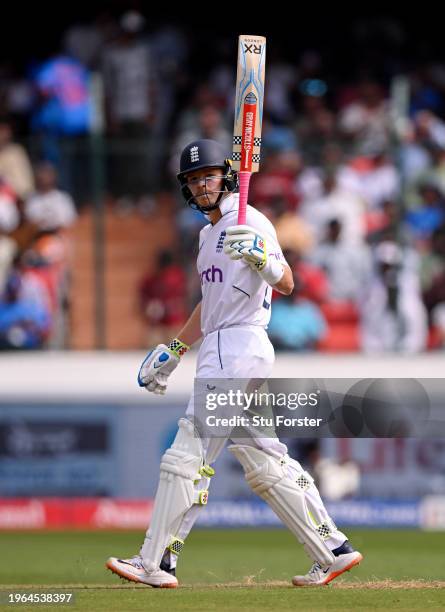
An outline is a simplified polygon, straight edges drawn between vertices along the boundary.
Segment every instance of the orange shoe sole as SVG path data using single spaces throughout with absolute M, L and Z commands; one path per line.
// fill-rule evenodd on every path
M 328 576 L 328 578 L 321 584 L 326 585 L 333 580 L 342 574 L 351 569 L 355 566 L 360 564 L 360 563 L 363 559 L 363 555 L 359 554 L 361 555 L 351 562 L 351 563 L 341 570 L 334 572 Z
M 292 581 L 292 583 L 295 587 L 302 588 L 310 588 L 322 586 L 327 585 L 333 580 L 342 574 L 348 571 L 358 564 L 363 560 L 363 556 L 359 552 L 359 556 L 342 569 L 332 573 L 328 575 L 326 579 L 322 582 L 309 584 L 297 584 Z

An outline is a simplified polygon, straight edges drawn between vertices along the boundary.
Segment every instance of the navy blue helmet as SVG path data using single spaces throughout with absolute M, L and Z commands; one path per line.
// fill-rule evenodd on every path
M 219 207 L 220 200 L 225 192 L 233 192 L 237 190 L 238 186 L 237 174 L 232 169 L 232 163 L 223 147 L 216 141 L 204 139 L 194 141 L 185 147 L 181 154 L 180 163 L 180 171 L 177 176 L 181 186 L 181 191 L 188 205 L 205 213 L 206 213 Z M 219 194 L 218 198 L 214 206 L 203 208 L 196 202 L 187 184 L 186 175 L 193 171 L 202 169 L 205 168 L 221 168 L 223 171 L 223 189 Z

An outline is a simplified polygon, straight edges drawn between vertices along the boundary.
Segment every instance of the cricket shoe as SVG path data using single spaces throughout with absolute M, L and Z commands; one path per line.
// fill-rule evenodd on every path
M 143 565 L 141 555 L 137 555 L 130 559 L 122 559 L 110 557 L 105 566 L 114 573 L 127 580 L 134 582 L 141 583 L 157 588 L 176 588 L 179 582 L 175 576 L 161 569 L 155 569 L 148 572 Z
M 351 569 L 362 561 L 363 557 L 361 553 L 354 550 L 349 544 L 347 540 L 342 546 L 333 551 L 335 558 L 334 562 L 329 567 L 325 569 L 316 561 L 306 575 L 297 575 L 292 578 L 292 582 L 294 586 L 304 587 L 309 586 L 319 586 L 326 585 L 345 572 Z

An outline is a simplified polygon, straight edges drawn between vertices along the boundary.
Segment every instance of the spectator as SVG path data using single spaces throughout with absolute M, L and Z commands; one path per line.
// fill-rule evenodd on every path
M 389 108 L 384 96 L 384 91 L 380 84 L 374 80 L 364 79 L 359 84 L 357 90 L 357 99 L 348 104 L 339 114 L 339 126 L 346 138 L 350 140 L 355 154 L 362 154 L 378 144 L 386 147 L 389 143 L 390 123 Z
M 291 251 L 303 253 L 309 250 L 313 245 L 313 238 L 311 230 L 301 218 L 293 212 L 285 211 L 274 220 L 274 224 L 279 242 L 283 249 L 291 250 Z M 263 209 L 264 214 L 270 218 L 270 215 Z M 268 210 L 275 211 L 275 205 Z
M 423 282 L 424 286 L 423 299 L 428 312 L 430 322 L 435 330 L 439 331 L 439 344 L 445 344 L 445 223 L 433 232 L 431 240 L 431 248 L 428 252 L 424 254 L 422 262 Z
M 323 192 L 320 198 L 311 200 L 306 199 L 300 204 L 299 212 L 304 220 L 311 228 L 316 240 L 321 241 L 326 223 L 333 218 L 339 219 L 342 224 L 342 240 L 352 243 L 361 242 L 365 231 L 365 225 L 364 212 L 365 208 L 363 199 L 356 193 L 342 187 L 338 182 L 338 170 L 329 170 L 324 172 L 323 183 Z
M 274 209 L 277 205 L 281 212 L 289 212 L 294 213 L 298 206 L 300 199 L 296 185 L 296 177 L 301 167 L 301 158 L 296 151 L 289 150 L 269 152 L 266 158 L 262 172 L 254 176 L 249 197 L 254 201 L 259 208 L 270 208 Z
M 407 248 L 403 249 L 394 242 L 387 241 L 379 244 L 375 250 L 375 265 L 374 270 L 362 293 L 361 308 L 362 348 L 367 352 L 376 352 L 395 351 L 407 353 L 419 352 L 426 347 L 427 333 L 427 325 L 426 312 L 421 299 L 417 257 L 415 252 Z
M 370 261 L 370 254 L 367 246 L 362 243 L 352 243 L 341 240 L 342 222 L 335 218 L 329 221 L 326 227 L 326 236 L 322 243 L 313 249 L 310 255 L 310 261 L 324 271 L 327 277 L 329 285 L 328 299 L 332 301 L 350 301 L 356 303 L 359 298 L 361 290 L 369 277 Z
M 195 116 L 192 125 L 179 133 L 174 142 L 172 149 L 172 156 L 170 162 L 170 168 L 175 169 L 179 166 L 179 157 L 180 153 L 189 142 L 201 139 L 208 139 L 215 140 L 223 146 L 229 156 L 232 146 L 232 134 L 225 128 L 222 114 L 213 104 L 204 104 Z
M 296 298 L 310 301 L 317 305 L 321 305 L 327 300 L 328 294 L 328 281 L 323 270 L 303 257 L 302 251 L 295 251 L 286 249 L 285 254 L 286 259 L 293 272 L 295 286 L 294 293 Z
M 26 201 L 25 208 L 25 216 L 27 220 L 36 225 L 43 231 L 50 232 L 70 227 L 76 219 L 77 215 L 74 203 L 69 194 L 57 188 L 57 175 L 54 166 L 48 162 L 41 162 L 36 169 L 36 192 Z
M 442 301 L 432 310 L 431 314 L 431 318 L 434 329 L 437 330 L 438 335 L 438 339 L 436 347 L 445 345 L 445 302 Z M 445 277 L 442 280 L 442 292 L 444 289 Z
M 393 200 L 389 199 L 382 202 L 381 209 L 377 209 L 373 211 L 369 211 L 366 215 L 366 230 L 367 234 L 366 238 L 369 245 L 375 245 L 384 240 L 394 238 L 398 239 L 401 243 L 405 243 L 407 239 L 405 228 L 401 223 L 402 212 L 400 204 Z
M 19 210 L 16 203 L 16 198 L 14 193 L 6 182 L 0 178 L 0 230 L 5 234 L 9 234 L 17 228 L 20 222 L 20 217 Z
M 444 105 L 444 99 L 441 91 L 442 87 L 435 84 L 433 70 L 427 65 L 419 67 L 411 72 L 410 79 L 411 91 L 409 108 L 410 116 L 414 115 L 418 112 L 429 112 L 439 114 L 443 111 Z
M 345 163 L 345 153 L 341 146 L 333 142 L 328 142 L 321 151 L 320 164 L 314 165 L 308 165 L 302 169 L 301 173 L 297 176 L 297 189 L 300 195 L 301 199 L 309 201 L 315 200 L 321 198 L 324 192 L 323 181 L 326 173 L 335 173 L 338 187 L 346 191 L 361 195 L 361 184 L 360 179 L 357 174 L 350 166 Z
M 89 181 L 90 169 L 88 162 L 88 153 L 87 136 L 91 127 L 92 111 L 92 101 L 90 91 L 90 72 L 78 61 L 64 55 L 55 55 L 38 66 L 33 75 L 34 85 L 38 95 L 38 101 L 32 117 L 32 128 L 36 135 L 39 143 L 38 157 L 56 165 L 63 188 L 74 194 L 78 201 L 83 203 L 91 194 Z
M 178 231 L 178 246 L 181 254 L 189 254 L 198 249 L 196 242 L 196 236 L 199 232 L 208 222 L 207 218 L 199 211 L 187 206 L 187 207 L 182 206 L 180 210 L 177 211 L 176 218 L 176 224 Z
M 107 128 L 114 147 L 112 163 L 112 190 L 115 196 L 129 200 L 146 197 L 151 192 L 158 173 L 158 158 L 150 159 L 150 139 L 155 120 L 155 70 L 149 48 L 143 34 L 146 19 L 137 11 L 128 11 L 120 18 L 120 32 L 117 41 L 105 48 L 103 56 L 103 67 L 107 121 Z M 162 152 L 161 143 L 157 141 L 157 154 Z M 120 205 L 127 206 L 129 202 L 124 200 Z
M 354 158 L 350 163 L 349 166 L 356 174 L 359 191 L 366 203 L 368 210 L 379 210 L 385 200 L 395 199 L 399 196 L 400 188 L 400 180 L 398 172 L 394 164 L 389 158 L 387 150 L 381 146 L 376 144 L 367 150 L 365 155 Z
M 439 146 L 431 141 L 429 130 L 422 130 L 420 125 L 413 120 L 407 120 L 399 150 L 396 157 L 399 167 L 401 178 L 403 183 L 408 186 L 413 183 L 423 174 L 427 172 L 432 162 L 431 147 Z
M 228 115 L 234 107 L 235 101 L 235 80 L 236 76 L 233 69 L 232 50 L 232 46 L 226 43 L 222 49 L 223 56 L 220 63 L 215 65 L 209 76 L 208 84 L 210 89 L 213 93 L 216 102 L 216 106 L 221 109 Z
M 168 338 L 173 337 L 186 320 L 187 316 L 186 299 L 187 287 L 186 276 L 180 265 L 176 262 L 173 254 L 169 251 L 163 251 L 159 254 L 155 273 L 144 275 L 139 287 L 139 299 L 142 316 L 148 325 L 149 344 L 165 342 Z
M 426 180 L 429 180 L 437 185 L 444 194 L 445 190 L 445 147 L 430 145 L 429 149 L 432 161 L 429 169 L 423 175 Z M 419 183 L 423 177 L 421 175 Z
M 433 183 L 425 181 L 419 185 L 418 192 L 420 198 L 418 208 L 407 212 L 405 219 L 411 234 L 415 240 L 423 241 L 429 239 L 434 231 L 440 227 L 445 220 L 445 202 L 444 195 L 439 188 Z
M 263 120 L 262 137 L 262 153 L 266 160 L 269 155 L 285 153 L 292 153 L 296 156 L 298 147 L 297 139 L 293 130 L 289 127 L 285 125 L 275 125 L 270 119 L 269 115 L 266 115 Z
M 207 106 L 212 106 L 218 109 L 222 108 L 218 98 L 218 94 L 212 87 L 210 81 L 205 81 L 197 84 L 189 94 L 190 98 L 185 103 L 176 121 L 175 129 L 177 134 L 181 134 L 189 130 L 195 129 L 198 124 L 198 116 L 201 109 Z M 174 147 L 173 154 L 176 150 Z
M 17 246 L 16 241 L 12 238 L 11 233 L 19 227 L 20 218 L 19 211 L 17 207 L 14 195 L 9 187 L 0 179 L 0 294 L 2 293 L 9 274 L 10 268 L 17 250 Z
M 0 118 L 0 178 L 10 186 L 17 196 L 23 199 L 33 190 L 34 186 L 32 170 L 28 155 L 25 149 L 19 144 L 13 142 L 13 131 L 10 121 L 6 118 Z
M 299 281 L 298 304 L 305 299 L 319 307 L 329 328 L 319 347 L 324 350 L 335 322 L 337 337 L 345 338 L 346 314 L 328 309 L 342 305 L 336 300 L 356 300 L 357 291 L 374 296 L 386 322 L 389 308 L 393 320 L 403 323 L 406 310 L 415 312 L 417 272 L 411 264 L 415 258 L 412 249 L 401 249 L 404 260 L 386 276 L 378 265 L 367 281 L 360 281 L 370 256 L 363 237 L 374 251 L 382 241 L 413 246 L 422 258 L 421 286 L 430 321 L 438 327 L 444 322 L 442 297 L 444 260 L 435 247 L 445 220 L 445 66 L 442 61 L 420 61 L 415 45 L 402 59 L 403 21 L 389 23 L 379 18 L 370 25 L 362 21 L 352 27 L 349 74 L 357 75 L 345 84 L 343 54 L 334 48 L 327 55 L 316 49 L 304 52 L 300 59 L 292 50 L 290 38 L 283 36 L 269 49 L 261 169 L 251 180 L 250 200 L 273 220 L 281 243 L 296 254 L 295 271 Z M 88 138 L 91 123 L 90 70 L 103 70 L 107 139 L 105 150 L 110 164 L 104 187 L 119 199 L 119 210 L 130 211 L 136 203 L 141 212 L 174 216 L 175 254 L 191 249 L 191 237 L 206 220 L 200 213 L 184 207 L 172 213 L 152 190 L 169 185 L 172 173 L 168 162 L 184 144 L 196 138 L 212 138 L 224 144 L 230 156 L 234 100 L 233 39 L 182 23 L 171 26 L 164 20 L 150 21 L 148 36 L 142 14 L 130 9 L 118 20 L 106 9 L 88 21 L 72 21 L 63 37 L 64 53 L 56 52 L 27 72 L 30 56 L 25 50 L 14 60 L 0 60 L 0 289 L 5 286 L 15 253 L 25 251 L 29 268 L 50 286 L 54 314 L 60 293 L 58 269 L 66 269 L 65 233 L 60 228 L 69 227 L 76 215 L 70 194 L 78 207 L 91 198 L 90 172 L 101 155 L 93 159 Z M 33 158 L 49 160 L 57 169 L 58 190 L 52 168 L 39 167 L 36 190 L 26 150 L 14 141 L 11 125 L 19 142 L 26 142 Z M 194 303 L 196 272 L 187 270 L 189 303 Z M 295 313 L 294 303 L 282 302 L 283 319 Z M 398 296 L 397 313 L 384 303 Z M 212 62 L 202 50 L 212 40 Z M 153 291 L 148 310 L 156 311 L 156 297 Z M 391 274 L 398 279 L 395 288 L 386 285 Z M 405 350 L 401 339 L 389 345 Z M 51 40 L 46 40 L 44 51 L 51 52 Z M 313 248 L 310 261 L 302 259 Z M 391 96 L 386 95 L 386 83 L 390 84 Z
M 268 81 L 268 85 L 265 92 L 266 98 L 266 106 L 271 117 L 274 123 L 279 124 L 287 123 L 292 120 L 294 113 L 289 94 L 290 90 L 295 86 L 297 79 L 297 75 L 294 66 L 290 63 L 278 60 L 276 61 L 271 61 L 267 77 Z
M 336 117 L 334 113 L 327 108 L 324 96 L 327 90 L 326 82 L 316 79 L 304 81 L 301 85 L 300 84 L 302 111 L 295 124 L 295 129 L 299 145 L 305 156 L 305 160 L 310 164 L 316 165 L 320 164 L 323 149 L 327 144 L 336 142 L 339 138 L 336 122 Z
M 85 67 L 75 59 L 62 55 L 57 55 L 40 64 L 34 72 L 34 82 L 39 98 L 39 103 L 35 110 L 32 122 L 32 126 L 35 131 L 49 137 L 73 136 L 86 134 L 89 130 L 91 118 L 91 101 L 89 97 L 89 73 Z M 44 143 L 43 155 L 54 162 L 59 158 L 58 151 L 56 159 L 53 159 L 54 152 L 52 139 L 48 138 Z
M 152 34 L 150 46 L 158 75 L 157 81 L 156 108 L 155 112 L 156 118 L 155 131 L 160 138 L 168 138 L 169 126 L 171 125 L 176 103 L 182 88 L 186 86 L 187 78 L 186 62 L 188 57 L 188 47 L 185 35 L 180 27 L 165 23 Z
M 8 123 L 14 126 L 14 134 L 20 139 L 28 135 L 30 114 L 34 103 L 34 91 L 28 75 L 23 73 L 20 66 L 16 61 L 10 60 L 0 62 L 0 114 L 7 118 Z
M 326 330 L 326 325 L 323 317 L 316 305 L 306 300 L 302 300 L 294 301 L 292 296 L 281 296 L 274 301 L 274 307 L 268 329 L 269 336 L 276 350 L 294 350 L 313 349 L 318 341 L 322 338 Z
M 0 295 L 3 291 L 8 278 L 9 272 L 17 250 L 17 246 L 14 240 L 10 237 L 3 233 L 0 227 Z
M 0 297 L 0 349 L 34 349 L 43 347 L 51 326 L 51 319 L 49 303 L 45 288 L 38 279 L 28 274 L 19 265 L 11 271 L 5 287 Z
M 65 53 L 69 56 L 76 59 L 89 69 L 94 70 L 99 69 L 101 54 L 106 43 L 114 38 L 117 34 L 117 25 L 113 17 L 105 10 L 95 17 L 94 21 L 81 22 L 72 23 L 64 34 L 63 39 L 63 45 Z
M 267 331 L 276 349 L 281 350 L 298 350 L 314 348 L 317 342 L 322 339 L 327 330 L 325 321 L 318 304 L 324 301 L 326 293 L 326 279 L 322 271 L 301 259 L 300 253 L 286 250 L 285 256 L 293 272 L 295 288 L 292 296 L 279 296 L 274 299 L 271 320 Z
M 424 144 L 432 144 L 443 149 L 445 148 L 445 123 L 437 116 L 429 110 L 424 109 L 418 111 L 414 116 L 414 122 L 419 141 Z

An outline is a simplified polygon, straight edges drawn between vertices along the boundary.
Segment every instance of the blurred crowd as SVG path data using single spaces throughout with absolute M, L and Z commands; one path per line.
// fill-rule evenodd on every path
M 45 346 L 64 347 L 67 342 L 70 252 L 69 229 L 76 219 L 77 213 L 71 196 L 57 187 L 57 171 L 50 162 L 41 160 L 33 168 L 25 150 L 22 146 L 13 142 L 11 125 L 7 119 L 0 118 L 0 349 L 35 349 Z
M 403 27 L 392 21 L 392 29 L 374 20 L 367 29 L 357 28 L 356 55 L 364 61 L 352 60 L 350 75 L 322 51 L 306 50 L 293 57 L 276 37 L 269 45 L 261 170 L 251 181 L 250 202 L 271 218 L 295 277 L 295 291 L 291 297 L 275 296 L 269 332 L 278 350 L 344 350 L 417 352 L 444 346 L 445 336 L 445 61 L 402 55 Z M 3 346 L 36 346 L 55 336 L 54 319 L 66 307 L 69 263 L 69 227 L 76 221 L 76 210 L 91 203 L 98 166 L 90 161 L 95 155 L 103 166 L 107 194 L 119 214 L 156 214 L 156 193 L 166 192 L 176 199 L 175 223 L 177 236 L 174 249 L 160 252 L 155 270 L 141 278 L 139 293 L 140 312 L 155 339 L 165 340 L 180 327 L 199 295 L 199 279 L 194 268 L 197 236 L 206 219 L 182 203 L 175 182 L 179 153 L 194 138 L 213 138 L 231 149 L 235 76 L 236 41 L 221 35 L 212 48 L 212 62 L 197 54 L 192 34 L 184 27 L 163 24 L 152 28 L 143 15 L 131 10 L 116 18 L 105 12 L 88 22 L 74 24 L 64 33 L 60 49 L 43 61 L 33 62 L 21 73 L 8 64 L 0 65 L 0 304 L 0 341 Z

